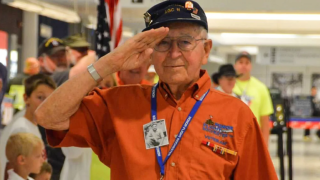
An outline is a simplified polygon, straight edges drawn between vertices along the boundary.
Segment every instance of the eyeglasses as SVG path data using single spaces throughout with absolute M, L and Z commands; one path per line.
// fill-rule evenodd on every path
M 172 47 L 173 41 L 176 41 L 178 46 L 180 50 L 184 51 L 188 51 L 192 50 L 196 47 L 197 43 L 197 41 L 203 40 L 207 40 L 203 38 L 199 39 L 195 39 L 194 37 L 188 36 L 180 36 L 182 37 L 174 38 L 166 37 L 155 46 L 154 49 L 159 52 L 165 52 L 169 50 Z

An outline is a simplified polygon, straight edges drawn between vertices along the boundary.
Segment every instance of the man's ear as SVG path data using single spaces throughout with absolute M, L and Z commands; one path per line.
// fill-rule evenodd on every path
M 204 48 L 205 54 L 204 59 L 202 61 L 202 65 L 207 64 L 209 56 L 210 56 L 210 54 L 213 44 L 211 39 L 208 39 L 204 44 Z
M 29 97 L 28 97 L 26 93 L 24 93 L 23 96 L 25 104 L 28 106 L 29 103 L 28 102 Z

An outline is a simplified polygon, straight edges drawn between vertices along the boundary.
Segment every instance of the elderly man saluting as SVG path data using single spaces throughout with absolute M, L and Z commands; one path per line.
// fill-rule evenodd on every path
M 211 82 L 208 74 L 205 70 L 201 70 L 201 65 L 206 64 L 213 42 L 207 38 L 208 27 L 206 17 L 202 8 L 194 1 L 173 0 L 161 2 L 150 9 L 145 13 L 146 27 L 143 32 L 135 36 L 116 49 L 88 67 L 88 71 L 71 78 L 58 89 L 38 108 L 36 115 L 38 123 L 48 129 L 46 135 L 51 146 L 60 147 L 74 146 L 81 147 L 91 147 L 103 163 L 111 168 L 111 180 L 118 180 L 163 179 L 170 180 L 181 179 L 185 180 L 206 179 L 222 180 L 226 179 L 241 180 L 277 180 L 276 174 L 261 134 L 259 126 L 250 109 L 238 99 L 211 89 Z M 115 72 L 137 68 L 150 59 L 161 81 L 154 86 L 142 85 L 131 85 L 102 90 L 96 89 L 88 95 L 89 91 L 96 86 L 99 81 Z M 169 144 L 151 149 L 146 149 L 143 126 L 158 120 L 165 121 L 166 131 Z

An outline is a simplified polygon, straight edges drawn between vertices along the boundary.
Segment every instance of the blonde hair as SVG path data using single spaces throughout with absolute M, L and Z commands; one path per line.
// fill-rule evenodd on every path
M 21 155 L 26 156 L 26 157 L 30 155 L 35 148 L 39 145 L 43 145 L 43 144 L 42 140 L 33 134 L 29 133 L 19 133 L 11 135 L 7 142 L 6 149 L 6 156 L 10 163 L 15 163 L 17 157 Z
M 52 167 L 48 162 L 44 162 L 42 166 L 39 174 L 37 174 L 31 173 L 29 176 L 34 179 L 38 176 L 36 175 L 39 175 L 43 173 L 47 173 L 52 174 Z
M 40 174 L 43 173 L 47 173 L 52 174 L 52 167 L 48 162 L 44 162 L 41 168 Z

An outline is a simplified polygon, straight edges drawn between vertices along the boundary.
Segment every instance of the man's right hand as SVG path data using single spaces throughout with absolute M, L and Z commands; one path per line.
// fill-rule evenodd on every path
M 35 118 L 40 125 L 47 129 L 61 130 L 65 130 L 69 129 L 70 124 L 69 120 L 72 115 L 76 113 L 84 97 L 98 84 L 86 70 L 85 72 L 77 74 L 62 85 L 43 102 L 38 108 L 35 113 Z M 101 58 L 100 60 L 94 63 L 94 66 L 99 75 L 104 78 L 118 71 L 132 69 L 140 67 L 143 63 L 149 60 L 153 51 L 153 47 L 165 37 L 166 37 L 170 29 L 161 27 L 161 28 L 155 29 L 143 32 L 133 37 L 110 53 Z M 80 89 L 74 87 L 82 87 Z
M 167 36 L 168 32 L 169 32 L 169 28 L 161 27 L 162 28 L 153 29 L 140 33 L 133 37 L 128 40 L 123 44 L 110 53 L 102 57 L 99 61 L 104 61 L 104 60 L 108 61 L 108 65 L 111 71 L 115 72 L 125 70 L 129 70 L 137 68 L 141 66 L 145 62 L 150 60 L 150 57 L 153 51 L 154 46 Z M 101 76 L 108 75 L 107 73 L 102 72 Z M 99 68 L 98 73 L 101 68 L 96 67 L 94 68 Z M 100 70 L 104 71 L 103 69 Z

